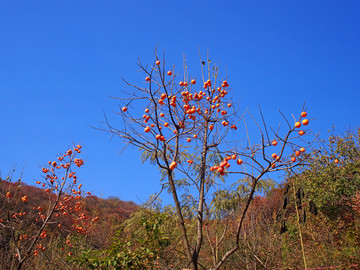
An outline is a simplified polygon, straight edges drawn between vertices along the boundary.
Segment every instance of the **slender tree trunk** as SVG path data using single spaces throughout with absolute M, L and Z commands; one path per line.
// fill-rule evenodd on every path
M 204 125 L 204 138 L 201 156 L 200 180 L 200 184 L 199 199 L 197 217 L 197 235 L 196 244 L 195 248 L 193 252 L 193 260 L 197 265 L 198 258 L 201 248 L 203 240 L 203 222 L 204 200 L 205 192 L 206 170 L 206 162 L 208 147 L 207 143 L 208 131 L 208 122 L 206 121 Z
M 193 262 L 193 258 L 191 254 L 191 250 L 188 239 L 187 232 L 185 225 L 185 223 L 181 210 L 181 208 L 177 193 L 172 174 L 172 170 L 168 172 L 168 177 L 170 186 L 172 193 L 175 205 L 178 218 L 178 224 L 181 230 L 182 234 L 182 240 L 186 256 L 189 261 L 191 266 L 193 270 L 197 270 L 196 263 Z

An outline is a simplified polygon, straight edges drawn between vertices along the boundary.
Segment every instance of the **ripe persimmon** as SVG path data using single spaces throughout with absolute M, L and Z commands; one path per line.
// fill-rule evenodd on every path
M 240 159 L 238 159 L 237 162 L 238 165 L 240 165 L 244 162 Z
M 171 76 L 172 75 L 172 71 L 168 71 L 167 74 L 167 75 Z
M 275 140 L 273 140 L 272 143 L 273 146 L 276 146 L 277 145 L 277 141 Z
M 276 159 L 278 157 L 276 153 L 273 153 L 272 156 L 272 158 Z
M 306 117 L 307 116 L 307 112 L 302 112 L 301 115 L 301 117 Z
M 169 125 L 166 121 L 164 124 L 165 127 L 168 127 Z
M 210 125 L 209 128 L 211 130 L 215 129 L 214 128 L 214 125 Z
M 295 154 L 297 156 L 301 155 L 300 154 L 300 151 L 296 151 Z
M 150 77 L 146 77 L 145 79 L 146 81 L 150 81 Z
M 149 109 L 147 107 L 145 110 L 145 113 L 148 113 L 149 111 Z
M 124 112 L 128 111 L 127 110 L 127 107 L 123 107 L 122 110 Z
M 221 168 L 225 167 L 228 162 L 226 161 L 228 160 L 224 160 L 224 161 L 220 163 L 220 167 L 223 167 Z
M 296 122 L 295 124 L 295 128 L 299 128 L 301 125 L 301 123 L 300 122 Z
M 340 162 L 338 161 L 340 160 L 336 159 L 333 161 L 338 164 Z
M 177 165 L 177 164 L 174 160 L 170 165 L 170 167 L 169 165 L 170 170 L 174 170 Z
M 197 134 L 194 134 L 193 137 L 196 138 L 197 138 Z
M 300 152 L 305 152 L 305 148 L 301 147 L 303 148 L 300 148 Z
M 306 133 L 302 130 L 301 130 L 297 133 L 301 136 L 305 134 Z
M 192 79 L 191 82 L 191 84 L 196 84 L 196 80 L 194 79 Z
M 154 63 L 158 66 L 160 65 L 160 61 L 158 60 Z
M 191 142 L 191 138 L 187 138 L 187 142 Z
M 291 160 L 293 162 L 297 161 L 296 160 L 296 157 L 292 157 Z
M 304 119 L 302 122 L 303 125 L 308 125 L 309 124 L 309 120 L 308 119 Z

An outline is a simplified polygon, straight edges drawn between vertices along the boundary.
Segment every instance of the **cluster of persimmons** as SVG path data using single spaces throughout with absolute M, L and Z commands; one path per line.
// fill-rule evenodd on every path
M 222 100 L 228 93 L 229 84 L 225 79 L 220 86 L 212 89 L 212 82 L 210 79 L 204 82 L 203 89 L 197 92 L 191 92 L 190 86 L 194 86 L 197 82 L 194 78 L 188 81 L 180 81 L 179 84 L 183 91 L 179 92 L 178 97 L 176 94 L 168 95 L 165 93 L 160 93 L 158 98 L 155 102 L 159 111 L 154 111 L 157 121 L 154 121 L 149 114 L 151 109 L 145 107 L 145 114 L 143 115 L 144 123 L 148 123 L 151 118 L 154 122 L 144 127 L 144 132 L 147 133 L 154 132 L 155 139 L 161 142 L 166 141 L 166 138 L 161 131 L 163 127 L 168 128 L 174 134 L 178 134 L 177 124 L 179 128 L 185 129 L 185 123 L 179 120 L 176 124 L 172 124 L 165 120 L 161 121 L 166 117 L 165 113 L 160 111 L 162 106 L 168 105 L 175 109 L 180 103 L 176 102 L 180 99 L 183 104 L 181 108 L 187 116 L 188 119 L 195 121 L 198 115 L 209 118 L 216 113 L 223 117 L 227 115 L 228 111 L 224 108 L 232 108 L 232 103 L 222 104 Z M 198 134 L 193 134 L 185 139 L 189 143 L 194 139 L 198 138 Z M 169 167 L 172 171 L 177 166 L 177 162 L 173 161 Z M 206 100 L 210 106 L 204 109 L 204 104 L 199 103 L 203 100 Z M 228 121 L 224 119 L 221 124 L 225 127 L 229 125 Z M 165 73 L 169 76 L 173 76 L 173 71 L 170 70 Z M 128 106 L 123 106 L 122 110 L 124 113 L 128 111 Z M 214 124 L 210 124 L 208 127 L 210 131 L 214 130 Z M 151 78 L 147 76 L 144 81 L 151 82 Z M 237 128 L 234 123 L 230 128 L 236 130 Z M 154 63 L 158 66 L 162 63 L 158 60 Z M 192 164 L 193 160 L 189 160 L 188 163 Z M 162 125 L 158 124 L 162 121 Z M 154 127 L 157 131 L 153 131 Z
M 212 86 L 213 82 L 209 79 L 203 83 L 203 90 L 197 92 L 191 91 L 193 86 L 197 83 L 195 79 L 190 79 L 189 82 L 180 80 L 179 85 L 182 90 L 178 95 L 169 95 L 160 92 L 157 100 L 154 96 L 154 103 L 157 103 L 155 107 L 159 109 L 153 113 L 156 118 L 156 122 L 151 116 L 149 107 L 145 109 L 145 114 L 143 115 L 144 123 L 147 124 L 144 129 L 145 134 L 153 131 L 154 138 L 161 142 L 166 142 L 166 138 L 162 131 L 163 127 L 168 128 L 173 134 L 177 134 L 178 130 L 175 123 L 172 125 L 169 121 L 163 120 L 166 116 L 164 112 L 161 112 L 161 107 L 166 105 L 167 102 L 173 108 L 177 107 L 180 103 L 176 102 L 180 99 L 183 102 L 182 109 L 190 120 L 196 120 L 197 115 L 210 118 L 211 116 L 216 114 L 217 119 L 223 118 L 221 125 L 225 127 L 229 127 L 229 122 L 225 117 L 228 113 L 227 109 L 232 107 L 231 102 L 222 102 L 222 100 L 228 93 L 228 89 L 229 85 L 226 79 L 222 81 L 221 86 L 217 87 Z M 243 164 L 243 160 L 236 155 L 230 153 L 219 165 L 210 167 L 210 171 L 218 172 L 220 175 L 224 175 L 226 168 L 230 167 L 229 160 L 236 160 L 238 165 Z M 298 129 L 302 126 L 309 125 L 309 120 L 305 118 L 308 112 L 302 111 L 299 121 L 295 122 L 293 130 Z M 295 152 L 291 156 L 291 161 L 296 163 L 296 157 L 306 150 L 303 146 L 298 149 L 293 151 Z M 271 155 L 273 161 L 271 167 L 276 168 L 276 162 L 280 162 L 280 157 L 276 152 Z M 197 138 L 198 134 L 194 134 L 185 139 L 188 143 Z M 210 131 L 214 130 L 216 121 L 207 125 Z M 169 167 L 172 171 L 177 165 L 177 162 L 173 161 Z M 185 124 L 181 121 L 177 123 L 180 128 L 184 128 Z M 199 102 L 204 99 L 209 103 L 205 106 Z M 305 132 L 303 129 L 298 131 L 299 136 L 303 136 Z M 169 76 L 173 76 L 173 71 L 170 70 L 165 73 Z M 123 106 L 122 110 L 124 113 L 128 111 L 128 106 Z M 271 142 L 272 147 L 278 144 L 277 139 Z M 152 82 L 151 77 L 147 76 L 145 79 L 146 82 Z M 234 124 L 230 124 L 230 128 L 236 130 L 237 126 Z M 156 66 L 160 66 L 161 62 L 158 59 L 155 63 Z M 186 162 L 192 164 L 194 160 L 190 159 Z M 151 124 L 148 124 L 151 118 L 153 120 Z

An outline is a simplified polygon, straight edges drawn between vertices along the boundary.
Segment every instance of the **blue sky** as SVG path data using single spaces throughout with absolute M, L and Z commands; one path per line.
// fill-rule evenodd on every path
M 144 75 L 138 72 L 137 59 L 141 58 L 143 63 L 152 63 L 154 59 L 154 48 L 166 53 L 168 63 L 174 63 L 180 73 L 182 69 L 182 56 L 186 55 L 190 72 L 199 73 L 198 47 L 204 56 L 209 49 L 211 59 L 220 64 L 221 69 L 226 70 L 235 101 L 255 112 L 259 103 L 266 116 L 275 121 L 279 121 L 278 108 L 288 114 L 298 113 L 305 101 L 310 115 L 313 130 L 326 136 L 326 131 L 335 124 L 339 132 L 349 127 L 358 128 L 360 111 L 360 3 L 355 1 L 131 1 L 0 1 L 0 89 L 1 93 L 0 120 L 1 125 L 0 142 L 0 169 L 4 178 L 13 164 L 17 166 L 17 176 L 24 166 L 23 180 L 31 184 L 41 176 L 41 166 L 74 143 L 82 143 L 86 165 L 78 173 L 85 188 L 100 197 L 117 196 L 124 200 L 143 201 L 151 194 L 159 190 L 159 176 L 156 169 L 146 165 L 140 165 L 139 151 L 130 148 L 120 154 L 122 147 L 121 141 L 91 127 L 100 125 L 104 112 L 116 121 L 111 112 L 117 109 L 117 102 L 109 96 L 120 96 L 123 88 L 122 76 L 135 83 L 143 83 Z

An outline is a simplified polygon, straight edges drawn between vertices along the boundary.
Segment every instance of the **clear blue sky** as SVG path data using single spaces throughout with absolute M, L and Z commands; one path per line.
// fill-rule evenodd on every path
M 144 76 L 139 72 L 136 63 L 139 56 L 144 63 L 152 63 L 154 47 L 158 46 L 160 52 L 166 51 L 168 62 L 174 63 L 181 72 L 183 52 L 187 57 L 190 71 L 199 72 L 198 46 L 205 56 L 207 48 L 211 57 L 227 72 L 234 98 L 254 112 L 257 108 L 257 103 L 261 105 L 267 117 L 281 119 L 276 110 L 281 109 L 287 113 L 298 113 L 305 100 L 311 118 L 316 118 L 311 127 L 325 136 L 327 131 L 335 124 L 340 132 L 347 127 L 358 127 L 360 111 L 360 1 L 340 1 L 167 1 L 6 1 L 0 1 L 0 121 L 1 125 L 0 142 L 0 169 L 4 178 L 12 164 L 17 164 L 18 174 L 24 165 L 23 181 L 32 184 L 41 174 L 41 166 L 73 143 L 82 143 L 86 165 L 77 173 L 85 188 L 102 197 L 117 196 L 124 200 L 132 200 L 138 203 L 159 190 L 159 177 L 156 169 L 146 165 L 140 165 L 139 152 L 130 148 L 120 155 L 121 141 L 89 126 L 100 126 L 104 112 L 110 116 L 118 104 L 109 96 L 118 96 L 124 87 L 121 76 L 135 83 L 142 83 Z

